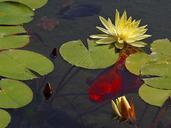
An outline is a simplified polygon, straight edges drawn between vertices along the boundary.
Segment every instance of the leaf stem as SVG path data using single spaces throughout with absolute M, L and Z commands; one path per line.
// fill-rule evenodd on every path
M 148 109 L 148 105 L 146 103 L 145 106 L 141 115 L 140 119 L 138 121 L 139 126 L 144 118 L 145 114 L 146 113 Z
M 171 100 L 171 97 L 169 97 L 164 103 L 162 107 L 158 109 L 150 125 L 150 128 L 152 127 L 156 127 L 158 122 L 165 114 L 166 113 L 169 106 L 168 105 Z
M 54 93 L 51 99 L 49 100 L 49 102 L 52 102 L 55 97 L 57 95 L 59 91 L 61 91 L 65 86 L 67 82 L 73 77 L 73 75 L 71 75 L 72 72 L 74 70 L 75 66 L 73 66 L 71 67 L 67 70 L 66 73 L 63 75 L 62 79 L 60 81 L 56 89 L 54 90 Z M 71 75 L 71 77 L 68 78 L 69 75 Z M 66 82 L 65 81 L 68 78 L 68 80 Z M 75 74 L 75 72 L 74 73 Z M 79 70 L 78 70 L 79 71 Z M 65 83 L 64 82 L 65 82 Z

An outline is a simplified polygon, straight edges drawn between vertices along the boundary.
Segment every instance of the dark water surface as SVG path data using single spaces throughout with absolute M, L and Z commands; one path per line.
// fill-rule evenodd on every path
M 100 25 L 98 15 L 109 17 L 113 20 L 114 15 L 116 8 L 121 12 L 125 9 L 130 17 L 131 16 L 136 19 L 142 19 L 142 24 L 148 24 L 148 33 L 153 36 L 145 41 L 150 42 L 153 40 L 166 37 L 170 39 L 171 35 L 171 0 L 72 0 L 49 0 L 47 5 L 37 11 L 34 19 L 30 24 L 26 26 L 33 35 L 33 38 L 30 44 L 26 49 L 32 50 L 42 54 L 48 57 L 52 49 L 55 47 L 59 48 L 63 43 L 70 40 L 81 39 L 85 41 L 88 36 L 97 32 L 95 26 Z M 89 100 L 87 93 L 88 86 L 90 86 L 87 81 L 93 80 L 103 70 L 86 70 L 74 68 L 72 71 L 73 74 L 65 84 L 61 86 L 53 100 L 45 101 L 41 91 L 46 82 L 50 82 L 55 90 L 59 85 L 60 81 L 65 73 L 71 68 L 71 65 L 66 62 L 58 55 L 57 59 L 54 61 L 55 67 L 54 71 L 45 79 L 41 78 L 32 81 L 28 81 L 29 86 L 33 89 L 34 97 L 32 103 L 23 108 L 15 110 L 10 110 L 12 117 L 12 121 L 9 126 L 9 128 L 130 128 L 134 127 L 126 123 L 119 123 L 112 119 L 112 110 L 110 101 L 100 103 L 96 103 Z M 142 121 L 141 120 L 140 128 L 147 128 L 147 127 L 153 118 L 158 109 L 158 108 L 146 105 L 138 96 L 137 94 L 130 94 L 126 96 L 129 98 L 133 96 L 135 100 L 135 105 L 137 113 L 137 119 L 141 118 L 144 108 L 148 106 L 148 108 Z M 164 128 L 163 123 L 166 128 L 171 128 L 171 110 L 169 110 L 167 114 L 162 118 L 157 128 Z

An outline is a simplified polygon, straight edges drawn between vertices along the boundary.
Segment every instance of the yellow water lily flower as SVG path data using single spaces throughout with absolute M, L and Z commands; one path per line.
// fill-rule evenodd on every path
M 113 101 L 112 99 L 112 107 L 114 111 L 114 114 L 122 120 L 126 120 L 133 123 L 134 122 L 136 121 L 136 117 L 135 110 L 133 102 L 133 98 L 130 103 L 130 105 L 125 96 L 122 96 L 118 98 L 117 97 L 116 101 Z
M 115 19 L 115 26 L 109 18 L 107 20 L 104 18 L 100 16 L 99 18 L 102 23 L 103 24 L 105 28 L 99 27 L 97 26 L 96 28 L 100 30 L 100 31 L 104 33 L 105 34 L 98 34 L 89 36 L 92 38 L 99 39 L 95 42 L 98 44 L 108 44 L 115 43 L 115 46 L 120 49 L 122 49 L 125 43 L 126 43 L 135 47 L 143 47 L 147 44 L 143 42 L 140 42 L 140 40 L 150 37 L 152 35 L 149 35 L 145 34 L 148 29 L 146 27 L 148 26 L 146 25 L 139 27 L 140 23 L 140 20 L 137 21 L 132 19 L 132 17 L 127 18 L 127 14 L 125 10 L 121 17 L 118 11 L 119 10 L 116 10 Z

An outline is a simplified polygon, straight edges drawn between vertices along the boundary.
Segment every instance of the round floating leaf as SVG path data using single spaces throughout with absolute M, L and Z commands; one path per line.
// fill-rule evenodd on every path
M 14 79 L 22 80 L 26 80 L 36 78 L 40 75 L 44 75 L 49 73 L 53 70 L 54 66 L 52 62 L 47 58 L 37 53 L 25 50 L 8 50 L 0 52 L 0 76 L 2 76 Z
M 171 42 L 167 39 L 160 39 L 156 40 L 152 43 L 151 48 L 152 52 L 158 53 L 166 55 L 170 55 L 169 56 L 171 55 L 170 50 L 171 52 Z
M 147 84 L 153 87 L 163 89 L 171 89 L 171 84 L 170 86 L 171 78 L 171 64 L 147 64 L 149 65 L 144 65 L 142 69 L 140 70 L 142 70 L 142 74 L 145 75 L 152 75 L 159 76 L 161 77 L 156 77 L 145 79 L 144 79 L 146 84 Z
M 24 83 L 19 81 L 7 79 L 2 79 L 0 82 L 0 108 L 17 108 L 22 107 L 26 105 L 32 101 L 33 95 L 31 89 Z
M 33 9 L 39 8 L 46 4 L 48 1 L 49 0 L 36 0 L 38 1 L 34 0 L 0 0 L 0 2 L 8 1 L 21 3 L 26 5 Z
M 8 125 L 11 119 L 11 118 L 8 112 L 4 110 L 0 109 L 0 128 L 6 128 Z
M 152 105 L 156 106 L 161 107 L 164 103 L 169 97 L 170 95 L 171 97 L 171 90 L 166 90 L 158 89 L 148 86 L 144 84 L 144 85 L 141 86 L 139 90 L 139 96 L 147 103 L 151 105 Z
M 126 60 L 125 64 L 127 69 L 132 73 L 137 74 L 135 75 L 140 75 L 140 71 L 142 66 L 146 63 L 150 61 L 150 59 L 149 55 L 148 55 L 144 53 L 136 53 L 131 55 L 126 59 Z
M 146 84 L 151 86 L 152 87 L 160 89 L 164 89 L 169 90 L 170 89 L 171 91 L 171 83 L 170 85 L 171 81 L 171 77 L 166 78 L 168 77 L 155 77 L 153 78 L 144 79 L 144 80 Z
M 108 45 L 98 45 L 93 41 L 88 41 L 88 49 L 85 47 L 81 40 L 77 40 L 75 41 L 71 41 L 66 43 L 61 46 L 60 51 L 61 56 L 68 62 L 73 65 L 84 68 L 91 69 L 99 69 L 108 67 L 114 64 L 116 61 L 118 57 L 118 55 L 115 51 L 114 48 L 110 48 L 110 46 Z
M 3 25 L 17 25 L 29 22 L 31 21 L 34 14 L 34 12 L 28 7 L 22 4 L 10 2 L 0 2 L 0 24 Z
M 0 26 L 0 50 L 8 49 L 13 48 L 19 48 L 24 46 L 29 43 L 29 36 L 25 35 L 20 35 L 18 34 L 26 33 L 25 29 L 21 26 Z
M 167 39 L 159 39 L 155 41 L 154 41 L 151 46 L 151 48 L 152 52 L 151 57 L 153 60 L 154 61 L 158 63 L 171 63 L 171 51 L 170 53 L 171 49 L 171 42 Z
M 0 26 L 0 36 L 1 38 L 6 36 L 10 36 L 23 33 L 26 33 L 26 30 L 22 27 L 24 26 Z
M 171 76 L 171 64 L 160 64 L 153 63 L 144 65 L 143 66 L 141 70 L 141 73 L 144 75 L 148 75 L 163 76 L 164 77 Z

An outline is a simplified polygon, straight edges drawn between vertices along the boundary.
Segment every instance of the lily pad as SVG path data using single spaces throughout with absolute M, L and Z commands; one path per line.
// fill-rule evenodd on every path
M 27 35 L 20 35 L 18 34 L 22 34 L 26 33 L 25 29 L 21 26 L 0 26 L 0 50 L 8 49 L 13 48 L 19 48 L 24 46 L 28 44 L 29 42 L 29 36 Z
M 144 79 L 145 83 L 150 86 L 155 88 L 167 90 L 171 90 L 171 84 L 170 86 L 171 81 L 171 77 L 166 78 L 164 77 L 155 77 L 157 78 L 152 78 Z
M 160 54 L 164 56 L 171 56 L 171 51 L 170 53 L 171 49 L 171 42 L 167 39 L 160 39 L 156 40 L 152 43 L 151 48 L 151 49 L 154 55 L 155 53 L 156 55 Z
M 6 128 L 8 125 L 11 119 L 11 118 L 8 112 L 4 110 L 0 109 L 0 128 Z
M 150 62 L 150 58 L 149 55 L 148 55 L 144 53 L 143 53 L 139 52 L 141 53 L 136 53 L 129 56 L 126 60 L 125 65 L 128 70 L 132 73 L 138 75 L 140 75 L 141 72 L 140 71 L 141 67 L 145 64 L 149 62 Z
M 34 12 L 28 7 L 24 5 L 19 3 L 7 2 L 0 2 L 0 24 L 3 25 L 17 25 L 29 22 L 31 21 L 33 16 L 34 16 Z
M 160 39 L 155 41 L 154 41 L 151 46 L 152 54 L 151 53 L 151 58 L 152 58 L 154 62 L 158 63 L 171 64 L 171 51 L 170 53 L 171 49 L 171 42 L 167 39 Z
M 158 89 L 148 86 L 144 84 L 144 85 L 141 86 L 139 90 L 139 96 L 147 103 L 151 105 L 152 105 L 156 106 L 161 107 L 164 103 L 169 97 L 170 95 L 171 97 L 171 90 L 166 90 Z
M 0 108 L 19 108 L 24 106 L 31 102 L 33 97 L 33 94 L 31 90 L 25 83 L 15 80 L 6 79 L 2 79 L 0 82 Z
M 169 64 L 161 64 L 152 63 L 144 65 L 143 65 L 141 69 L 141 73 L 144 75 L 148 75 L 163 76 L 164 77 L 171 76 L 171 65 Z
M 98 45 L 92 40 L 88 40 L 88 48 L 85 47 L 81 40 L 77 40 L 75 41 L 71 41 L 66 43 L 61 46 L 60 51 L 61 56 L 68 62 L 73 65 L 79 67 L 90 69 L 100 69 L 108 67 L 112 65 L 116 62 L 118 58 L 118 54 L 115 52 L 114 48 L 110 48 L 110 46 L 108 45 Z
M 40 76 L 38 75 L 44 75 L 50 73 L 54 68 L 54 66 L 52 62 L 47 58 L 37 53 L 25 50 L 14 50 L 10 49 L 12 50 L 7 50 L 0 52 L 0 76 L 1 76 L 14 79 L 22 80 L 26 80 L 36 78 Z
M 47 3 L 49 1 L 47 0 L 37 0 L 39 1 L 33 0 L 0 0 L 0 2 L 8 1 L 21 3 L 26 5 L 33 9 L 36 9 L 41 7 Z

